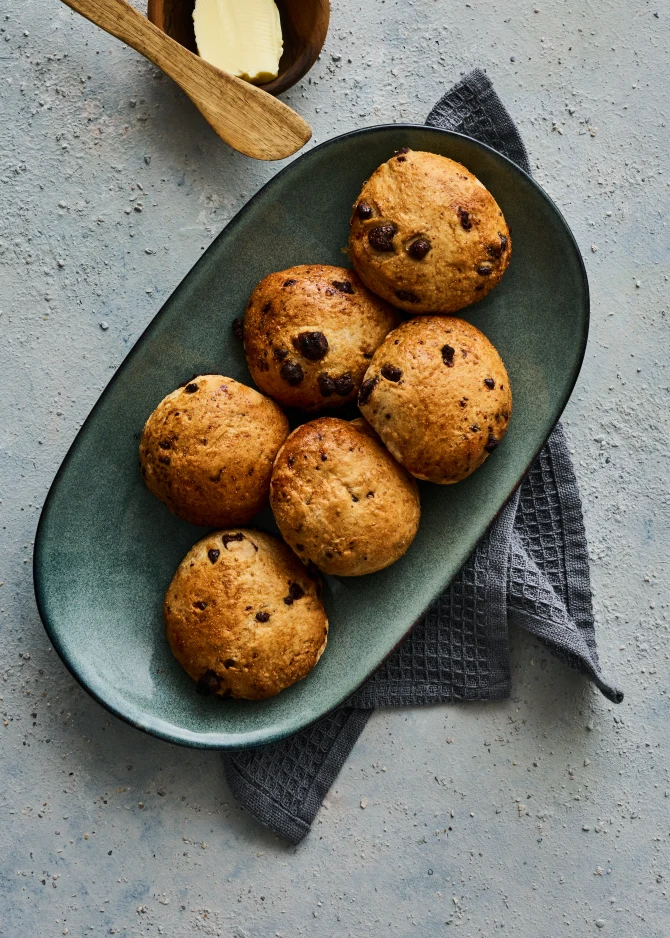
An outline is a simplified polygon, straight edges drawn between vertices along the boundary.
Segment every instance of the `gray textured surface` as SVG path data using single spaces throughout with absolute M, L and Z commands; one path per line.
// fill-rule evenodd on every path
M 400 118 L 422 120 L 443 89 L 471 65 L 485 66 L 523 133 L 538 178 L 565 212 L 586 257 L 593 295 L 593 326 L 584 371 L 565 418 L 585 502 L 603 668 L 627 690 L 618 709 L 531 642 L 516 636 L 513 698 L 506 703 L 379 713 L 371 720 L 304 845 L 288 849 L 240 814 L 224 789 L 219 756 L 167 747 L 114 720 L 80 691 L 48 646 L 32 600 L 30 559 L 34 528 L 49 482 L 82 420 L 133 341 L 221 226 L 276 169 L 230 153 L 174 87 L 138 57 L 52 1 L 10 0 L 0 18 L 0 218 L 0 379 L 2 386 L 0 615 L 3 629 L 0 828 L 0 934 L 10 936 L 107 934 L 261 936 L 401 935 L 489 935 L 501 927 L 521 938 L 577 933 L 660 938 L 669 932 L 668 623 L 668 246 L 668 136 L 664 111 L 670 42 L 667 8 L 648 2 L 534 3 L 459 4 L 338 0 L 325 52 L 310 78 L 287 97 L 313 125 L 317 141 L 350 128 Z

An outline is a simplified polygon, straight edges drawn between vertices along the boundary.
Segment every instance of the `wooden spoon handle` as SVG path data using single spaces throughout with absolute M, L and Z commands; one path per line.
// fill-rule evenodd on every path
M 287 157 L 299 150 L 311 137 L 310 126 L 289 107 L 259 88 L 219 70 L 169 37 L 146 19 L 125 0 L 62 0 L 65 4 L 109 33 L 120 39 L 158 66 L 184 90 L 219 136 L 235 149 L 256 159 L 275 160 Z

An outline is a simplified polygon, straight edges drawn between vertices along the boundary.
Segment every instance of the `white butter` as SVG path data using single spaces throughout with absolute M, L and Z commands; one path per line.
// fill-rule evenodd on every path
M 211 64 L 232 75 L 257 84 L 268 82 L 277 76 L 279 63 L 283 48 L 283 42 L 279 12 L 274 0 L 196 0 L 193 16 L 196 42 L 200 56 Z

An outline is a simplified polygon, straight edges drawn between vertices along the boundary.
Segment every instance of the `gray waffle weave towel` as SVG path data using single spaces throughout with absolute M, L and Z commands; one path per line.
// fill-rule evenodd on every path
M 472 700 L 495 700 L 510 694 L 508 622 L 513 621 L 537 637 L 561 658 L 590 678 L 608 699 L 620 703 L 624 695 L 606 680 L 599 667 L 592 610 L 587 547 L 579 494 L 563 431 L 559 424 L 520 487 L 449 588 L 432 605 L 424 619 L 350 701 L 309 728 L 284 741 L 258 749 L 224 755 L 225 774 L 233 794 L 255 817 L 294 844 L 305 836 L 323 800 L 374 708 Z M 451 89 L 432 110 L 426 124 L 462 132 L 489 144 L 529 172 L 528 158 L 520 135 L 485 74 L 477 69 Z

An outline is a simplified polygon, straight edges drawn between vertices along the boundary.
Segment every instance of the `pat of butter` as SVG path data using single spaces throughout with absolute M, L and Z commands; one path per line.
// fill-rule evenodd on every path
M 253 83 L 262 84 L 278 76 L 279 62 L 283 48 L 283 42 L 279 12 L 274 0 L 196 0 L 193 16 L 196 43 L 200 56 L 211 64 L 230 74 Z

